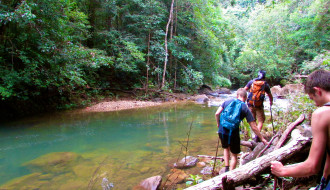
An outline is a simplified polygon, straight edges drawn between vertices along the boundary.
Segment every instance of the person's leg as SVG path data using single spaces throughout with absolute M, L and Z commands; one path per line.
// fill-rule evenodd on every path
M 264 108 L 262 107 L 260 108 L 255 108 L 256 118 L 258 120 L 257 127 L 260 132 L 261 132 L 263 126 L 264 120 L 265 122 L 265 117 Z
M 229 167 L 230 153 L 230 149 L 228 143 L 228 135 L 225 135 L 221 133 L 219 133 L 219 137 L 222 145 L 222 147 L 224 150 L 224 159 L 226 170 L 225 170 L 226 172 L 229 171 Z
M 236 167 L 238 161 L 237 156 L 238 154 L 231 153 L 231 159 L 230 166 L 230 170 L 234 170 Z
M 224 160 L 226 169 L 225 172 L 229 171 L 229 166 L 230 152 L 229 148 L 225 148 L 224 151 Z
M 235 169 L 238 162 L 238 161 L 237 157 L 241 150 L 240 149 L 240 139 L 239 132 L 232 134 L 232 140 L 230 145 L 229 146 L 230 148 L 229 149 L 231 153 L 230 170 L 231 170 Z
M 256 111 L 254 107 L 250 106 L 247 108 L 249 108 L 255 120 L 256 118 L 257 120 L 256 115 Z
M 251 106 L 249 108 L 253 116 L 256 121 L 257 125 L 257 127 L 259 130 L 258 125 L 260 122 L 257 118 L 257 115 L 256 108 Z M 255 137 L 252 137 L 255 142 L 260 142 L 259 137 L 256 135 L 253 136 Z M 262 122 L 261 126 L 261 128 L 263 124 Z

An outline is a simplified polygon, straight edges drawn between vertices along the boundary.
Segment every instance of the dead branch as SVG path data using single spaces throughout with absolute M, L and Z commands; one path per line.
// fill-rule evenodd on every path
M 275 138 L 278 137 L 278 134 L 274 135 L 276 136 L 273 136 L 268 145 L 260 152 L 256 158 L 260 157 L 271 145 Z
M 225 159 L 222 157 L 218 157 L 206 155 L 197 155 L 197 157 L 204 158 L 208 158 L 212 160 L 216 159 L 219 160 L 223 161 Z
M 286 141 L 288 137 L 291 133 L 291 132 L 295 127 L 303 122 L 305 118 L 305 115 L 303 114 L 301 114 L 299 118 L 294 122 L 289 125 L 282 135 L 280 139 L 274 149 L 274 150 L 278 149 L 283 146 L 283 145 Z

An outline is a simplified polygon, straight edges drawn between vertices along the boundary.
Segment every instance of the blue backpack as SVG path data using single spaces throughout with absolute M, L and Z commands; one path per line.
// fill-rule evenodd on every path
M 238 129 L 241 121 L 240 117 L 241 113 L 242 105 L 245 103 L 237 99 L 235 99 L 230 103 L 229 103 L 221 113 L 220 118 L 220 126 L 229 130 L 229 144 L 230 142 L 230 138 L 233 130 Z

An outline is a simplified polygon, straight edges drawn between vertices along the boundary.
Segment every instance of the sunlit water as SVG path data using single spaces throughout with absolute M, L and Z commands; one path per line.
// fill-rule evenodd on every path
M 217 141 L 216 126 L 214 115 L 217 107 L 190 103 L 188 104 L 174 104 L 149 108 L 99 113 L 86 113 L 68 112 L 37 117 L 5 124 L 1 124 L 0 133 L 0 188 L 13 189 L 102 189 L 101 183 L 104 178 L 114 185 L 114 189 L 131 189 L 143 179 L 157 175 L 166 175 L 174 162 L 183 157 L 185 150 L 181 148 L 189 136 L 188 155 L 196 156 L 199 154 L 214 155 Z

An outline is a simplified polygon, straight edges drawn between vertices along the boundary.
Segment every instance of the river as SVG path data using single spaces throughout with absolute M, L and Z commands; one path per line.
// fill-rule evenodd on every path
M 102 189 L 101 182 L 105 179 L 114 185 L 113 189 L 131 189 L 142 180 L 151 176 L 167 174 L 173 163 L 183 156 L 182 144 L 185 144 L 189 135 L 189 143 L 187 155 L 195 156 L 199 154 L 214 155 L 217 141 L 216 126 L 214 114 L 218 107 L 205 104 L 185 103 L 111 112 L 95 113 L 84 113 L 72 111 L 37 116 L 2 124 L 0 128 L 0 188 L 11 189 Z

